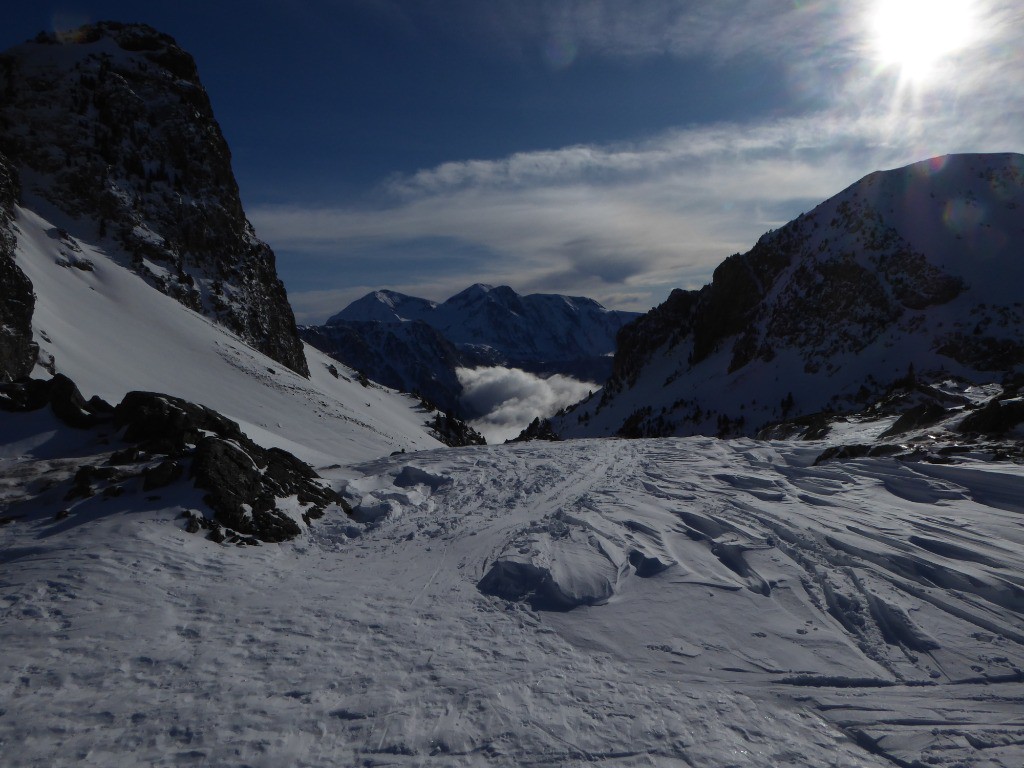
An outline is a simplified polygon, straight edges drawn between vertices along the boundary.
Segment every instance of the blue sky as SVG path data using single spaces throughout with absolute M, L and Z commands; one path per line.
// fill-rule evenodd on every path
M 523 292 L 545 291 L 588 295 L 616 308 L 647 310 L 675 287 L 699 287 L 722 259 L 871 171 L 954 151 L 1024 151 L 1024 11 L 1015 0 L 714 0 L 251 0 L 247 2 L 70 2 L 25 4 L 5 11 L 0 46 L 6 48 L 40 31 L 101 19 L 146 22 L 169 34 L 194 55 L 228 141 L 248 215 L 278 255 L 278 266 L 301 322 L 318 322 L 369 290 L 384 287 L 441 300 L 473 282 L 505 283 Z

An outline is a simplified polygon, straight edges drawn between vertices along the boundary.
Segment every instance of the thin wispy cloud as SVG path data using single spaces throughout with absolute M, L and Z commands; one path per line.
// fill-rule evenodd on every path
M 683 127 L 637 141 L 520 152 L 500 159 L 458 159 L 384 181 L 375 205 L 304 208 L 284 206 L 255 208 L 251 213 L 261 235 L 278 248 L 304 253 L 340 268 L 389 253 L 402 264 L 398 278 L 382 285 L 352 284 L 291 295 L 300 318 L 316 320 L 329 294 L 344 303 L 383 285 L 441 300 L 473 281 L 509 284 L 520 291 L 547 290 L 590 295 L 614 307 L 646 310 L 675 287 L 699 287 L 724 257 L 749 248 L 763 232 L 787 221 L 875 169 L 895 167 L 941 153 L 1024 150 L 1024 72 L 1014 33 L 1024 27 L 1024 12 L 1004 3 L 984 3 L 986 45 L 946 65 L 960 67 L 954 80 L 939 72 L 931 86 L 911 92 L 901 88 L 898 77 L 865 58 L 856 65 L 848 63 L 861 41 L 868 0 L 843 5 L 842 21 L 835 3 L 748 2 L 682 3 L 651 0 L 626 4 L 566 1 L 547 3 L 487 3 L 489 11 L 467 11 L 467 27 L 482 29 L 497 18 L 517 18 L 509 33 L 537 39 L 553 31 L 572 36 L 578 49 L 627 56 L 669 52 L 675 55 L 739 55 L 744 52 L 790 57 L 795 88 L 806 69 L 796 60 L 807 50 L 834 66 L 828 104 L 813 111 L 753 121 Z M 452 253 L 467 247 L 482 253 L 471 276 Z

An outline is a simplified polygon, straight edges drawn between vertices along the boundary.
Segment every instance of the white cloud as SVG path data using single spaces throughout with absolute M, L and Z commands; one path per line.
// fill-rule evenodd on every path
M 597 389 L 599 385 L 580 381 L 561 375 L 543 378 L 519 369 L 494 367 L 473 369 L 457 369 L 457 375 L 464 389 L 462 398 L 473 410 L 486 414 L 471 425 L 482 433 L 490 444 L 501 443 L 516 436 L 536 418 L 548 418 L 561 408 L 577 402 L 587 396 L 588 392 Z

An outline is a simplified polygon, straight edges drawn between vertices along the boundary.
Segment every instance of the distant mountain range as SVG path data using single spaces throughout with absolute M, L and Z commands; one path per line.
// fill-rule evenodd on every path
M 916 382 L 937 383 L 953 378 L 971 383 L 1009 382 L 1022 372 L 1024 356 L 1024 156 L 1017 154 L 947 156 L 888 171 L 873 173 L 780 229 L 765 234 L 749 252 L 728 257 L 715 271 L 711 283 L 698 291 L 675 290 L 667 301 L 620 332 L 613 373 L 601 391 L 552 424 L 562 436 L 752 435 L 771 423 L 819 412 L 853 412 L 869 405 L 910 374 Z
M 369 293 L 330 318 L 325 325 L 300 328 L 302 339 L 381 384 L 416 393 L 442 408 L 470 416 L 460 398 L 462 387 L 455 372 L 460 367 L 504 366 L 541 374 L 565 374 L 581 380 L 602 381 L 610 375 L 616 335 L 624 325 L 640 316 L 636 313 L 608 310 L 592 299 L 551 294 L 520 295 L 508 287 L 476 284 L 441 303 L 386 290 Z

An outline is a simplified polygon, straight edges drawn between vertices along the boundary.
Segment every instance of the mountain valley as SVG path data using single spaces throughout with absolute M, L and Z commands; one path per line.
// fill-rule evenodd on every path
M 171 38 L 145 25 L 105 22 L 26 43 L 0 56 L 0 702 L 0 761 L 6 766 L 574 766 L 1019 768 L 1024 755 L 1024 155 L 952 155 L 870 175 L 721 264 L 703 290 L 678 290 L 646 315 L 609 310 L 589 299 L 475 284 L 441 304 L 381 289 L 357 301 L 320 326 L 297 327 L 271 251 L 244 215 L 227 148 L 192 58 Z M 606 382 L 586 399 L 532 425 L 520 443 L 486 446 L 464 423 L 462 370 L 489 366 Z

